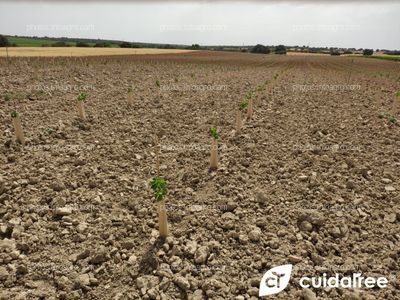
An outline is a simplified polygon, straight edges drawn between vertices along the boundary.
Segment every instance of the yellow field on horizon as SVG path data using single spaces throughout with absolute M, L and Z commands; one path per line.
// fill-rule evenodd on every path
M 11 57 L 67 57 L 91 56 L 114 55 L 124 55 L 147 54 L 159 54 L 182 53 L 186 53 L 194 50 L 168 49 L 138 48 L 89 48 L 67 47 L 9 47 L 8 50 L 8 55 Z M 0 51 L 0 57 L 6 57 L 7 55 L 6 48 L 2 48 Z
M 315 55 L 319 56 L 323 55 L 327 55 L 328 54 L 320 53 L 315 53 L 301 52 L 297 52 L 289 51 L 288 50 L 287 55 L 299 56 L 303 55 L 304 56 L 315 56 Z

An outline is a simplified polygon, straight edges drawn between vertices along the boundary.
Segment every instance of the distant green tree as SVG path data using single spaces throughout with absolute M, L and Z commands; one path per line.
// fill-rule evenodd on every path
M 258 44 L 251 49 L 251 53 L 265 54 L 269 54 L 270 53 L 270 49 L 267 47 L 263 45 L 259 44 Z
M 364 49 L 363 51 L 363 55 L 372 55 L 373 53 L 373 49 Z
M 132 48 L 132 44 L 128 42 L 123 42 L 119 45 L 120 47 L 121 48 Z
M 190 48 L 190 49 L 195 50 L 200 50 L 201 48 L 199 44 L 192 44 Z
M 91 46 L 87 43 L 80 41 L 76 43 L 76 47 L 89 47 Z
M 6 47 L 10 46 L 10 44 L 8 40 L 5 36 L 1 35 L 0 36 L 0 47 Z
M 275 54 L 285 54 L 287 53 L 286 48 L 284 45 L 279 45 L 275 47 Z
M 102 42 L 98 42 L 96 43 L 95 43 L 94 47 L 104 48 L 105 47 L 110 47 L 112 46 L 108 43 Z
M 68 46 L 66 42 L 60 41 L 54 43 L 50 46 L 55 47 L 66 47 Z

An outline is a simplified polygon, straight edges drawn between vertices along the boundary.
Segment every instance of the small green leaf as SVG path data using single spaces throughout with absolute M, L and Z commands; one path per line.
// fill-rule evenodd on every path
M 154 192 L 154 196 L 156 201 L 162 201 L 166 195 L 167 193 L 167 187 L 166 183 L 164 179 L 159 177 L 154 177 L 150 184 Z
M 210 128 L 210 136 L 216 140 L 220 139 L 219 138 L 219 135 L 216 128 L 215 127 L 211 127 L 213 128 Z
M 19 114 L 15 111 L 13 111 L 12 113 L 11 111 L 11 116 L 12 118 L 16 118 L 18 115 Z
M 239 105 L 239 109 L 242 111 L 244 111 L 248 106 L 248 100 L 246 100 L 242 101 Z
M 78 100 L 81 101 L 85 101 L 87 97 L 87 94 L 85 93 L 80 93 L 78 97 Z
M 52 134 L 53 133 L 57 131 L 52 128 L 47 128 L 46 130 L 48 134 Z

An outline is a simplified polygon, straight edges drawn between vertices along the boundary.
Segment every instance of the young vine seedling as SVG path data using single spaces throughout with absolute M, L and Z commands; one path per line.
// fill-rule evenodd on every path
M 246 100 L 242 101 L 239 105 L 239 109 L 240 111 L 244 111 L 248 106 L 249 103 L 248 100 Z
M 21 123 L 20 116 L 17 112 L 18 111 L 12 111 L 11 114 L 12 122 L 14 127 L 16 138 L 17 141 L 23 145 L 25 144 L 25 140 L 23 132 Z
M 158 202 L 164 200 L 165 197 L 167 193 L 167 187 L 166 183 L 164 179 L 160 177 L 155 177 L 151 182 L 151 188 L 153 189 L 154 193 L 155 200 Z
M 86 102 L 87 94 L 82 92 L 83 93 L 80 93 L 77 100 L 78 108 L 78 112 L 79 116 L 81 119 L 85 119 L 86 117 L 86 115 L 84 105 L 85 100 Z
M 216 128 L 215 127 L 211 127 L 213 128 L 210 128 L 210 135 L 212 138 L 210 161 L 210 169 L 215 170 L 218 168 L 218 143 L 219 135 Z
M 216 128 L 215 127 L 211 127 L 213 128 L 210 128 L 210 132 L 209 132 L 211 137 L 215 140 L 218 140 L 219 138 L 219 133 L 218 133 Z
M 80 93 L 78 97 L 79 102 L 80 101 L 84 101 L 82 102 L 86 101 L 87 95 L 86 93 Z
M 161 237 L 165 238 L 168 234 L 168 228 L 167 217 L 164 199 L 167 193 L 167 187 L 166 183 L 164 179 L 160 177 L 155 177 L 151 182 L 151 188 L 153 189 L 154 193 L 155 201 L 158 202 L 159 222 L 159 232 Z
M 247 108 L 248 104 L 248 100 L 243 100 L 239 105 L 239 109 L 240 110 L 236 111 L 236 118 L 235 127 L 236 133 L 239 133 L 241 129 L 242 125 L 242 112 Z

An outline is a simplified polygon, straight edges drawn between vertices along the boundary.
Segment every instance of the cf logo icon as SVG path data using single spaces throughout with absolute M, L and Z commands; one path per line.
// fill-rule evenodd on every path
M 280 288 L 280 278 L 286 275 L 284 274 L 280 274 L 276 272 L 272 272 L 273 276 L 274 277 L 270 277 L 266 278 L 266 286 L 270 288 L 271 288 L 275 287 Z
M 292 268 L 292 264 L 287 264 L 289 265 L 284 265 L 272 268 L 265 273 L 262 278 L 260 283 L 259 294 L 260 297 L 275 294 L 280 292 L 286 288 L 289 282 L 291 276 Z

